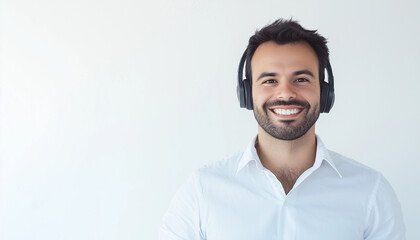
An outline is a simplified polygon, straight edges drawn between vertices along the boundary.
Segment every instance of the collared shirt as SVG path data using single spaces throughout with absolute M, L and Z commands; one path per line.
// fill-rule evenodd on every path
M 305 171 L 297 180 L 290 192 L 286 195 L 282 185 L 274 175 L 262 165 L 256 150 L 255 137 L 244 151 L 221 161 L 203 167 L 197 170 L 176 194 L 164 218 L 159 234 L 159 240 L 199 240 L 203 239 L 212 240 L 317 240 L 357 240 L 361 239 L 378 240 L 398 240 L 405 239 L 405 230 L 400 205 L 390 185 L 381 174 L 359 163 L 326 149 L 319 137 L 317 136 L 316 158 L 313 166 Z

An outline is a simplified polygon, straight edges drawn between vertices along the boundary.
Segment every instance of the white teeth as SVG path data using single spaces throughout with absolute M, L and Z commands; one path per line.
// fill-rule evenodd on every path
M 283 115 L 290 115 L 295 114 L 299 112 L 299 109 L 274 109 L 274 111 L 276 114 Z

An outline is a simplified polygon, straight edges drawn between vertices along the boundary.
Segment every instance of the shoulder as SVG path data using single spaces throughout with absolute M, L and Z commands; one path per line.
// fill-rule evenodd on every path
M 236 172 L 238 168 L 239 163 L 242 158 L 244 152 L 242 151 L 230 155 L 223 158 L 217 161 L 210 163 L 207 164 L 197 169 L 196 174 L 201 178 L 229 178 L 235 175 Z
M 392 190 L 391 186 L 380 172 L 366 165 L 347 157 L 333 151 L 329 151 L 330 157 L 341 176 L 341 179 L 339 180 L 340 184 L 345 185 L 347 190 L 351 191 L 354 196 L 359 198 L 369 205 L 371 205 L 372 201 L 378 196 L 385 196 L 389 194 Z
M 329 153 L 342 177 L 342 181 L 346 183 L 347 186 L 352 186 L 355 196 L 358 192 L 366 195 L 370 198 L 366 199 L 371 208 L 375 207 L 381 200 L 386 200 L 389 205 L 385 207 L 382 207 L 382 210 L 387 209 L 387 207 L 395 207 L 399 205 L 393 189 L 391 185 L 383 175 L 378 171 L 361 163 L 335 152 L 329 150 Z
M 391 185 L 380 172 L 355 160 L 351 159 L 333 151 L 328 150 L 329 155 L 335 166 L 342 176 L 339 182 L 345 186 L 345 190 L 351 193 L 352 197 L 352 202 L 359 202 L 358 206 L 364 206 L 365 218 L 364 224 L 365 228 L 364 235 L 365 239 L 391 239 L 396 240 L 405 239 L 405 228 L 400 204 Z
M 372 168 L 357 161 L 330 150 L 328 150 L 329 154 L 335 165 L 338 170 L 343 177 L 355 177 L 370 178 L 378 180 L 378 178 L 381 178 L 382 176 L 380 172 Z

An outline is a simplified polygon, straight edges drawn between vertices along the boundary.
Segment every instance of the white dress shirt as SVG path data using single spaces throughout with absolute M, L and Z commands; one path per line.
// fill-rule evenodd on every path
M 390 185 L 381 174 L 359 163 L 326 149 L 318 135 L 315 164 L 303 173 L 297 180 L 290 192 L 286 195 L 282 185 L 274 175 L 262 165 L 255 148 L 255 137 L 244 151 L 224 160 L 199 168 L 176 194 L 164 218 L 159 234 L 161 240 L 263 240 L 357 240 L 361 239 L 378 240 L 405 240 L 405 230 L 399 203 Z

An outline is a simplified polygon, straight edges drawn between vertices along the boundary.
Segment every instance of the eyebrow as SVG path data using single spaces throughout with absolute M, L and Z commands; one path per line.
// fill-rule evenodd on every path
M 261 78 L 268 77 L 274 77 L 278 75 L 276 73 L 268 72 L 264 72 L 258 77 L 257 81 L 261 79 Z
M 294 76 L 302 75 L 303 74 L 308 75 L 312 77 L 314 77 L 314 75 L 311 71 L 307 70 L 298 70 L 293 73 Z M 269 72 L 263 72 L 257 79 L 257 81 L 261 79 L 261 78 L 268 77 L 274 77 L 279 75 L 277 73 Z
M 307 70 L 301 70 L 294 72 L 294 74 L 292 75 L 298 76 L 296 75 L 301 75 L 303 74 L 308 75 L 312 77 L 314 77 L 314 75 L 311 71 Z

